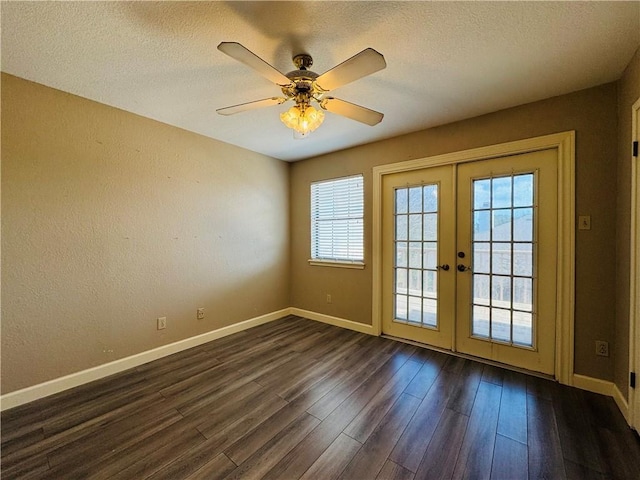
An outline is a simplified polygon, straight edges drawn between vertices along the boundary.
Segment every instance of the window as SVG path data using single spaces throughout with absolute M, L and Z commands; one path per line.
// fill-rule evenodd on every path
M 311 190 L 311 263 L 322 264 L 332 263 L 345 264 L 356 267 L 362 268 L 364 259 L 363 238 L 363 210 L 364 196 L 362 175 L 347 177 L 312 183 Z

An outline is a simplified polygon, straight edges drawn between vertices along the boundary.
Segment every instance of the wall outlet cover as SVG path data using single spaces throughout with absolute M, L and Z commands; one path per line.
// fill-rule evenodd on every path
M 590 215 L 583 215 L 578 217 L 578 229 L 581 230 L 590 230 L 591 228 L 591 219 Z
M 604 341 L 596 341 L 596 355 L 601 356 L 608 357 L 609 355 L 609 346 L 608 342 Z

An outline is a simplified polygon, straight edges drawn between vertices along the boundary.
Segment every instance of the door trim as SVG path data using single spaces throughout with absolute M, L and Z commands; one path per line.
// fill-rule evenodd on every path
M 444 165 L 450 165 L 551 149 L 556 149 L 558 157 L 558 255 L 559 261 L 557 271 L 555 377 L 559 382 L 568 385 L 573 385 L 574 361 L 575 264 L 575 130 L 555 134 L 461 151 L 373 167 L 373 220 L 372 265 L 373 287 L 372 323 L 374 334 L 380 335 L 382 328 L 382 217 L 382 180 L 384 175 Z
M 630 230 L 630 265 L 629 320 L 629 372 L 636 372 L 637 377 L 640 373 L 640 316 L 637 312 L 640 308 L 640 282 L 636 281 L 640 271 L 640 161 L 638 157 L 631 156 L 631 207 Z M 639 432 L 640 430 L 640 395 L 638 391 L 640 387 L 636 384 L 635 390 L 628 385 L 628 413 L 628 423 Z M 640 97 L 632 107 L 632 124 L 631 141 L 640 141 L 637 134 L 640 120 Z

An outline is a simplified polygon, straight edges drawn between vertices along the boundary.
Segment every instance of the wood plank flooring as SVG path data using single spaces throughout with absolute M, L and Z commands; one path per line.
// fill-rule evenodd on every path
M 553 382 L 381 338 L 374 337 L 291 316 L 153 362 L 125 372 L 2 413 L 1 478 L 47 479 L 106 478 L 129 479 L 405 479 L 483 478 L 492 479 L 640 479 L 640 443 L 610 398 L 559 385 Z

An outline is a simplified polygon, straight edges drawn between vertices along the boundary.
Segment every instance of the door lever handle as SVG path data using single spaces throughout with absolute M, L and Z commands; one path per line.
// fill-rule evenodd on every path
M 450 268 L 451 267 L 447 264 L 443 264 L 436 267 L 437 270 L 441 270 L 448 271 Z
M 470 267 L 460 264 L 457 265 L 457 270 L 460 272 L 471 271 L 471 267 Z

